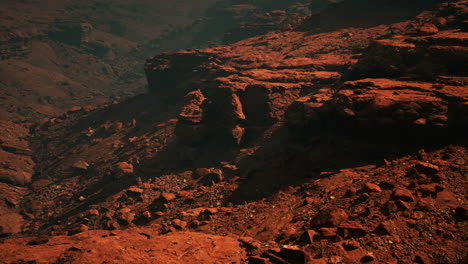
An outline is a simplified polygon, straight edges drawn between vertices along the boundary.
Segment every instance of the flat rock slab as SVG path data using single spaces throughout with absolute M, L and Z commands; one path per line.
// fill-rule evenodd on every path
M 133 228 L 128 230 L 118 231 L 89 231 L 70 236 L 60 236 L 50 237 L 42 243 L 34 243 L 36 238 L 29 238 L 9 239 L 0 245 L 0 258 L 3 263 L 17 263 L 21 262 L 54 263 L 67 259 L 66 263 L 171 263 L 240 263 L 245 256 L 245 252 L 240 247 L 237 239 L 192 232 L 178 232 L 165 235 L 153 235 L 154 231 L 148 228 L 143 229 Z

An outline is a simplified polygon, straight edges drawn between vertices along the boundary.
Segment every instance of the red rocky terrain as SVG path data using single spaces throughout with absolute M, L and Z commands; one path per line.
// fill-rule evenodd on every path
M 5 263 L 467 263 L 467 202 L 468 60 L 468 1 L 378 1 L 350 0 L 335 4 L 293 26 L 270 32 L 227 45 L 160 54 L 148 59 L 144 68 L 150 92 L 122 101 L 99 106 L 74 107 L 62 114 L 31 124 L 30 131 L 4 129 L 0 130 L 1 164 L 0 262 Z
M 72 105 L 99 105 L 128 98 L 144 92 L 146 84 L 144 73 L 141 69 L 146 57 L 160 52 L 207 46 L 217 43 L 229 43 L 269 31 L 278 29 L 299 21 L 304 16 L 310 13 L 307 1 L 303 0 L 291 1 L 284 0 L 268 1 L 259 0 L 251 1 L 225 1 L 207 0 L 195 2 L 187 0 L 176 0 L 171 2 L 142 0 L 88 1 L 69 0 L 65 1 L 50 0 L 46 1 L 26 1 L 4 0 L 0 8 L 0 90 L 0 119 L 20 122 L 36 120 L 61 114 Z M 326 6 L 328 1 L 320 1 L 311 7 L 315 10 Z

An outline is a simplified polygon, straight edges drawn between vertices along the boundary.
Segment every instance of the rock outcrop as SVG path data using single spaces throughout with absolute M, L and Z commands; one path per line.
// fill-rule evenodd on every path
M 329 97 L 322 91 L 304 97 L 293 104 L 288 113 L 288 123 L 293 130 L 308 134 L 310 130 L 318 131 L 332 129 L 336 131 L 347 131 L 351 128 L 358 128 L 357 133 L 366 136 L 386 138 L 382 135 L 398 134 L 402 138 L 423 138 L 427 136 L 444 137 L 451 133 L 461 135 L 467 128 L 467 106 L 468 102 L 466 69 L 468 66 L 467 47 L 466 39 L 468 35 L 459 28 L 459 22 L 452 17 L 452 26 L 457 27 L 413 37 L 411 29 L 406 36 L 398 35 L 393 37 L 374 41 L 363 53 L 358 62 L 345 77 L 354 80 L 345 82 Z M 448 12 L 447 9 L 442 9 L 441 13 Z M 459 15 L 455 18 L 462 19 L 463 15 Z M 303 130 L 306 126 L 310 129 Z
M 271 57 L 270 50 L 282 44 L 278 41 L 278 33 L 265 36 L 264 44 L 258 47 L 257 40 L 251 40 L 231 46 L 175 53 L 162 54 L 148 60 L 145 68 L 151 92 L 159 94 L 167 90 L 164 95 L 174 99 L 186 93 L 186 97 L 179 120 L 184 129 L 178 129 L 180 137 L 186 140 L 190 130 L 188 126 L 193 125 L 193 129 L 199 131 L 193 134 L 199 141 L 204 137 L 200 134 L 211 135 L 220 135 L 225 138 L 230 138 L 235 142 L 240 143 L 244 134 L 259 128 L 265 128 L 282 119 L 286 110 L 293 101 L 297 99 L 303 94 L 337 82 L 341 79 L 341 74 L 335 71 L 339 68 L 343 68 L 346 62 L 340 61 L 333 57 L 328 57 L 314 60 L 306 57 L 288 58 L 284 52 L 277 52 Z M 203 98 L 203 104 L 195 105 L 191 99 L 195 95 Z M 196 117 L 188 116 L 186 112 L 191 108 L 196 108 Z M 293 33 L 288 33 L 294 38 L 301 37 Z
M 361 28 L 341 28 L 327 32 L 313 27 L 308 19 L 301 28 L 308 32 L 285 30 L 251 38 L 226 46 L 161 54 L 147 60 L 146 71 L 150 92 L 122 102 L 99 107 L 74 107 L 66 113 L 33 126 L 30 146 L 1 142 L 2 150 L 18 157 L 32 154 L 36 164 L 30 192 L 20 186 L 4 190 L 0 204 L 6 208 L 0 218 L 13 223 L 0 225 L 6 238 L 0 246 L 0 257 L 11 263 L 28 261 L 85 263 L 88 259 L 106 261 L 119 257 L 123 262 L 167 262 L 332 263 L 463 263 L 466 255 L 466 178 L 468 159 L 465 131 L 468 123 L 466 73 L 460 68 L 466 65 L 464 28 L 466 1 L 433 4 L 440 1 L 386 1 L 350 0 L 327 10 L 336 14 L 351 9 L 377 8 L 381 4 L 412 8 L 408 14 L 387 13 L 388 25 L 381 25 L 381 17 Z M 415 18 L 413 13 L 429 8 Z

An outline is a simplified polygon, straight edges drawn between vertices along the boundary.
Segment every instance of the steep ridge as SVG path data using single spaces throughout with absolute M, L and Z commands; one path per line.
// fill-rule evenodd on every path
M 343 28 L 335 31 L 316 33 L 308 22 L 299 29 L 310 28 L 309 32 L 293 31 L 273 32 L 226 46 L 161 54 L 147 60 L 145 70 L 151 92 L 122 102 L 102 107 L 80 107 L 36 125 L 31 146 L 36 164 L 30 193 L 20 202 L 7 205 L 21 214 L 27 224 L 22 226 L 23 235 L 39 237 L 9 238 L 0 246 L 1 257 L 6 263 L 31 261 L 40 257 L 42 262 L 79 262 L 87 258 L 108 261 L 114 246 L 108 251 L 94 251 L 85 243 L 91 239 L 106 244 L 117 236 L 125 244 L 143 250 L 141 239 L 153 243 L 154 238 L 175 242 L 168 246 L 157 244 L 151 250 L 159 252 L 169 249 L 182 258 L 193 251 L 180 245 L 193 240 L 208 251 L 210 247 L 206 240 L 214 239 L 221 244 L 218 235 L 226 236 L 222 250 L 212 257 L 195 254 L 200 263 L 218 263 L 223 256 L 234 262 L 257 263 L 365 263 L 386 261 L 392 263 L 463 263 L 466 255 L 466 175 L 467 153 L 465 132 L 467 127 L 466 40 L 467 1 L 434 4 L 420 2 L 416 10 L 429 9 L 409 21 L 397 14 L 396 24 L 359 28 Z M 145 264 L 154 254 L 141 251 L 116 254 L 124 261 Z M 162 261 L 176 261 L 176 257 L 161 254 Z M 39 248 L 42 256 L 28 254 Z

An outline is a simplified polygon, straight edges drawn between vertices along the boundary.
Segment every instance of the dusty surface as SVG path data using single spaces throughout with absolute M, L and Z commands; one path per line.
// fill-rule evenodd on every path
M 47 239 L 42 237 L 12 240 L 1 245 L 0 256 L 4 262 L 15 259 L 20 262 L 53 263 L 67 262 L 82 263 L 96 263 L 96 261 L 114 263 L 240 263 L 245 252 L 239 245 L 238 241 L 232 238 L 206 235 L 201 233 L 187 232 L 157 236 L 152 235 L 154 231 L 149 228 L 143 229 L 135 228 L 130 230 L 120 231 L 88 231 L 72 236 L 58 236 Z M 25 248 L 18 248 L 16 244 L 23 244 Z M 165 250 L 154 250 L 159 248 Z
M 380 9 L 369 1 L 355 0 L 333 5 L 322 13 L 307 19 L 294 31 L 289 28 L 250 38 L 233 44 L 203 49 L 160 54 L 148 59 L 144 67 L 150 92 L 129 99 L 100 106 L 74 107 L 63 113 L 31 125 L 29 130 L 14 135 L 9 129 L 2 129 L 2 154 L 10 162 L 2 169 L 31 168 L 31 182 L 22 182 L 19 176 L 2 185 L 2 204 L 0 258 L 5 263 L 130 263 L 465 263 L 467 254 L 467 146 L 468 112 L 466 38 L 467 1 L 419 1 L 412 3 L 376 1 L 390 9 Z M 387 15 L 366 21 L 360 15 L 339 16 L 350 10 L 372 10 Z M 343 18 L 322 29 L 323 14 Z M 18 124 L 5 123 L 5 128 Z

